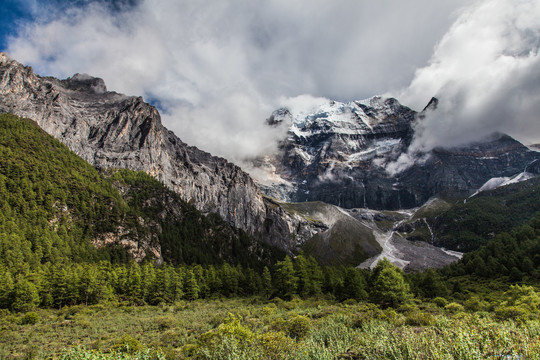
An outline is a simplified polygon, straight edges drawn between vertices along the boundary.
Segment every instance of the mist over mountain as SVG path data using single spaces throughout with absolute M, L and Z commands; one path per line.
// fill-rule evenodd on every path
M 285 128 L 288 132 L 287 138 L 281 142 L 278 154 L 270 154 L 255 161 L 252 168 L 246 167 L 267 194 L 288 201 L 322 201 L 346 208 L 396 209 L 413 208 L 421 205 L 434 196 L 459 198 L 469 196 L 479 189 L 489 180 L 495 178 L 509 178 L 525 172 L 537 175 L 539 169 L 529 166 L 539 159 L 540 153 L 532 150 L 505 134 L 493 133 L 477 141 L 458 146 L 448 147 L 439 146 L 419 152 L 414 150 L 419 124 L 423 123 L 426 116 L 437 117 L 439 100 L 433 98 L 423 112 L 417 112 L 401 104 L 394 98 L 375 97 L 365 100 L 343 103 L 321 98 L 317 99 L 305 97 L 302 101 L 292 102 L 290 108 L 277 109 L 268 120 L 268 126 Z M 404 157 L 408 163 L 403 164 Z
M 36 75 L 30 67 L 26 67 L 2 53 L 0 57 L 0 112 L 7 112 L 34 119 L 39 126 L 65 144 L 74 152 L 97 168 L 125 168 L 145 172 L 160 181 L 204 214 L 210 216 L 215 213 L 235 228 L 246 232 L 255 244 L 261 242 L 291 254 L 300 250 L 304 243 L 318 233 L 331 231 L 336 222 L 327 216 L 315 221 L 313 216 L 301 216 L 297 212 L 288 210 L 284 205 L 264 197 L 251 177 L 239 167 L 222 158 L 216 157 L 184 143 L 172 132 L 163 126 L 157 109 L 146 103 L 139 97 L 128 96 L 108 91 L 103 80 L 83 74 L 77 74 L 64 80 Z M 360 248 L 366 246 L 367 250 L 358 251 L 359 256 L 350 258 L 349 262 L 356 264 L 374 253 L 373 248 L 362 235 L 353 238 Z M 338 257 L 343 255 L 341 251 L 336 251 Z M 333 211 L 331 205 L 327 211 Z M 333 238 L 329 235 L 325 240 Z
M 78 1 L 55 12 L 47 11 L 48 2 L 35 2 L 32 19 L 19 22 L 6 44 L 7 53 L 24 63 L 33 66 L 39 74 L 64 78 L 84 72 L 104 79 L 111 89 L 131 95 L 140 95 L 159 108 L 165 125 L 189 144 L 236 162 L 273 151 L 286 135 L 262 123 L 275 110 L 305 95 L 347 102 L 382 93 L 419 112 L 433 95 L 440 100 L 438 116 L 427 116 L 417 127 L 411 152 L 429 150 L 438 146 L 453 146 L 480 139 L 495 131 L 508 134 L 525 143 L 538 142 L 538 73 L 539 5 L 535 0 L 427 1 L 374 3 L 341 1 L 331 3 L 270 1 L 263 4 L 249 4 L 232 0 L 213 7 L 208 2 L 147 1 L 117 2 L 111 7 L 100 1 Z M 412 158 L 403 157 L 395 166 L 404 167 Z

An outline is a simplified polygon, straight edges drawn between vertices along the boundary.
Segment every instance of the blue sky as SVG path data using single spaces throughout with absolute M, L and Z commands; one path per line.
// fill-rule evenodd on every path
M 25 24 L 36 22 L 46 22 L 63 13 L 68 9 L 73 8 L 81 8 L 86 6 L 91 3 L 98 3 L 103 5 L 108 8 L 111 12 L 117 12 L 136 5 L 139 0 L 2 0 L 2 10 L 0 13 L 0 47 L 1 51 L 5 51 L 8 44 L 7 37 L 16 35 L 19 28 Z
M 11 0 L 4 0 L 2 6 L 2 10 L 0 13 L 0 48 L 4 52 L 6 50 L 7 40 L 7 36 L 15 34 L 17 25 L 19 23 L 22 21 L 26 21 L 31 20 L 32 16 L 31 11 L 27 8 L 27 3 L 23 1 Z
M 109 89 L 130 95 L 141 95 L 159 105 L 163 122 L 187 143 L 232 160 L 267 152 L 283 134 L 270 134 L 263 123 L 273 110 L 285 104 L 311 106 L 324 98 L 342 101 L 363 99 L 376 95 L 393 96 L 406 105 L 419 110 L 435 95 L 440 100 L 437 118 L 426 118 L 418 127 L 415 145 L 421 149 L 454 145 L 486 136 L 495 131 L 509 133 L 526 143 L 540 142 L 540 1 L 536 0 L 364 0 L 74 0 L 2 0 L 0 47 L 16 60 L 33 67 L 37 74 L 65 78 L 80 72 L 103 78 Z

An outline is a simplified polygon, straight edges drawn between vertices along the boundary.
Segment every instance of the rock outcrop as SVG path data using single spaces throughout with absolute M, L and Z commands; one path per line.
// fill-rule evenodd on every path
M 32 119 L 47 132 L 68 146 L 71 150 L 97 168 L 126 168 L 146 172 L 162 182 L 188 202 L 204 213 L 216 213 L 234 227 L 245 231 L 256 239 L 277 247 L 291 254 L 317 233 L 324 230 L 326 226 L 308 221 L 289 213 L 262 195 L 252 178 L 240 168 L 222 158 L 216 157 L 182 142 L 174 133 L 163 126 L 157 109 L 143 101 L 141 97 L 128 96 L 108 91 L 102 79 L 79 73 L 65 80 L 35 75 L 31 67 L 24 66 L 3 53 L 0 56 L 0 112 L 7 112 Z
M 78 155 L 98 168 L 118 167 L 144 171 L 158 179 L 204 213 L 216 212 L 230 224 L 251 234 L 259 232 L 266 216 L 266 208 L 261 194 L 249 175 L 233 164 L 183 143 L 175 134 L 163 126 L 157 109 L 143 101 L 142 97 L 133 97 L 107 91 L 103 80 L 86 75 L 78 74 L 65 80 L 60 80 L 50 77 L 40 77 L 33 72 L 32 68 L 23 66 L 2 53 L 0 57 L 0 112 L 7 112 L 32 119 L 47 132 L 61 141 Z
M 495 134 L 490 139 L 457 148 L 438 148 L 411 159 L 414 164 L 401 172 L 392 174 L 387 171 L 389 165 L 407 153 L 413 139 L 415 124 L 422 115 L 402 105 L 394 98 L 373 97 L 367 100 L 342 103 L 331 101 L 319 104 L 304 112 L 292 113 L 287 109 L 278 109 L 267 121 L 270 126 L 288 126 L 288 138 L 282 142 L 278 155 L 259 160 L 258 166 L 273 172 L 268 178 L 280 180 L 271 182 L 261 181 L 261 188 L 268 194 L 284 201 L 321 201 L 345 208 L 402 209 L 420 206 L 433 196 L 465 197 L 470 195 L 489 179 L 496 177 L 509 177 L 519 173 L 529 164 L 540 158 L 539 153 L 531 150 L 507 135 Z M 436 111 L 437 99 L 432 99 L 425 110 Z

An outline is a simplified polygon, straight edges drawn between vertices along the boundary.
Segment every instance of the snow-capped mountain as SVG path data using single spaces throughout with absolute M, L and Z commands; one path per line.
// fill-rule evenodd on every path
M 291 110 L 284 108 L 276 110 L 268 120 L 269 126 L 288 126 L 288 137 L 282 142 L 278 154 L 264 158 L 257 164 L 272 175 L 258 180 L 266 193 L 282 200 L 302 202 L 318 200 L 348 208 L 399 209 L 419 206 L 435 195 L 452 196 L 470 196 L 491 178 L 510 178 L 522 172 L 526 166 L 540 157 L 539 153 L 531 150 L 507 135 L 495 134 L 488 140 L 456 148 L 436 148 L 429 152 L 417 156 L 413 165 L 399 173 L 391 174 L 386 168 L 407 151 L 413 139 L 415 125 L 422 114 L 402 105 L 394 98 L 374 97 L 366 100 L 343 103 L 329 100 L 321 101 L 304 109 Z M 438 101 L 433 98 L 426 108 L 435 109 Z

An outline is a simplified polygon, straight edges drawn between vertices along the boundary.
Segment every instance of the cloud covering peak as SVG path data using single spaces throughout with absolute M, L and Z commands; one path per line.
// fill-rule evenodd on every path
M 343 101 L 365 98 L 389 91 L 403 103 L 421 108 L 435 94 L 441 101 L 437 118 L 426 118 L 421 125 L 415 147 L 426 148 L 441 143 L 452 143 L 451 138 L 477 133 L 477 129 L 491 128 L 501 131 L 513 130 L 515 135 L 532 134 L 531 121 L 538 106 L 538 27 L 534 20 L 538 18 L 538 0 L 484 0 L 480 1 L 454 0 L 435 2 L 431 0 L 356 2 L 346 0 L 252 1 L 232 0 L 214 1 L 160 0 L 116 1 L 114 9 L 99 0 L 84 0 L 56 15 L 23 23 L 8 43 L 7 52 L 17 60 L 33 66 L 39 74 L 67 77 L 77 73 L 86 73 L 103 78 L 109 89 L 133 95 L 142 95 L 160 108 L 165 124 L 186 142 L 234 161 L 271 151 L 284 130 L 267 127 L 264 120 L 288 98 L 306 94 Z M 527 121 L 507 121 L 517 108 Z M 34 13 L 40 13 L 39 1 L 31 1 Z
M 428 65 L 417 70 L 414 79 L 408 87 L 396 95 L 402 102 L 418 107 L 423 106 L 428 98 L 435 95 L 439 100 L 437 111 L 427 113 L 426 117 L 418 126 L 413 150 L 428 150 L 433 147 L 458 145 L 477 140 L 496 132 L 508 133 L 525 142 L 537 142 L 540 137 L 540 2 L 535 0 L 486 0 L 466 8 L 435 48 Z

